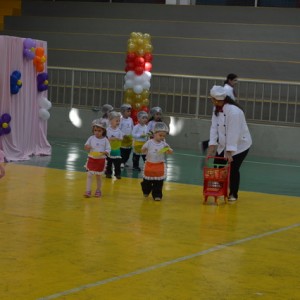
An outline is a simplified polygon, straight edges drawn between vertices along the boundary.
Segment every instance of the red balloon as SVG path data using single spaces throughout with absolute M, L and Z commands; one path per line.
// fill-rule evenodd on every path
M 153 58 L 153 57 L 151 53 L 145 53 L 144 58 L 145 62 L 152 62 Z
M 44 70 L 44 64 L 42 63 L 40 63 L 36 65 L 36 71 L 39 72 L 43 72 Z
M 143 106 L 142 105 L 141 110 L 146 112 L 149 113 L 149 109 L 148 106 Z
M 137 116 L 137 115 L 139 111 L 135 109 L 131 109 L 131 117 L 133 120 L 135 125 L 136 124 L 137 124 L 138 121 Z
M 130 61 L 134 61 L 137 56 L 135 52 L 129 52 L 127 55 L 126 60 Z
M 145 61 L 143 57 L 139 56 L 140 57 L 136 57 L 134 61 L 136 66 L 140 66 L 144 67 Z
M 135 68 L 135 66 L 134 62 L 128 62 L 126 67 L 128 70 L 132 70 L 132 72 Z
M 152 69 L 152 64 L 150 62 L 146 62 L 145 65 L 145 71 L 149 71 L 149 73 Z
M 140 66 L 137 66 L 137 68 L 136 66 L 134 70 L 136 75 L 142 75 L 144 71 L 144 68 Z

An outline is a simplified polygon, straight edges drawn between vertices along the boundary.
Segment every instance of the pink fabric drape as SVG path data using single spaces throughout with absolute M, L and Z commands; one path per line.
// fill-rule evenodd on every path
M 5 158 L 9 161 L 27 160 L 33 155 L 51 155 L 51 147 L 47 139 L 47 120 L 42 120 L 39 116 L 39 102 L 42 97 L 47 97 L 47 91 L 38 92 L 37 87 L 37 72 L 32 60 L 27 59 L 23 57 L 23 44 L 24 38 L 5 36 L 0 36 L 0 116 L 6 113 L 11 114 L 11 120 L 9 124 L 11 128 L 11 132 L 0 136 L 0 149 L 4 152 Z M 17 94 L 11 94 L 10 89 L 10 75 L 17 70 L 21 72 L 22 87 Z M 36 40 L 37 47 L 43 47 L 45 51 L 45 56 L 47 53 L 47 42 Z M 45 62 L 45 68 L 44 72 L 47 72 L 47 67 Z

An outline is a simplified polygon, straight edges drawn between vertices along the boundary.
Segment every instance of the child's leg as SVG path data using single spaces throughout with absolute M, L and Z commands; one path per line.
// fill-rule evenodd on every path
M 121 158 L 115 158 L 114 160 L 113 158 L 114 170 L 115 174 L 114 174 L 119 180 L 121 177 Z
M 111 158 L 109 157 L 107 157 L 107 163 L 106 170 L 105 174 L 108 176 L 111 176 L 112 174 L 112 166 L 113 162 Z
M 93 175 L 88 172 L 87 174 L 86 189 L 87 192 L 91 192 L 92 181 Z
M 102 192 L 101 194 L 102 180 L 101 175 L 96 175 L 96 179 L 97 187 L 95 194 L 95 197 L 101 197 Z
M 133 169 L 139 169 L 139 165 L 140 155 L 138 155 L 134 153 L 133 154 Z
M 153 180 L 153 184 L 152 195 L 153 199 L 157 200 L 161 200 L 163 195 L 162 193 L 163 183 L 165 181 L 161 180 Z
M 144 196 L 148 196 L 151 193 L 152 189 L 152 181 L 150 180 L 148 180 L 144 178 L 142 182 L 141 183 L 142 191 L 144 195 Z
M 146 155 L 142 155 L 142 158 L 145 163 L 146 157 Z
M 121 151 L 122 163 L 124 163 L 124 166 L 126 164 L 130 156 L 131 150 L 131 148 L 121 148 Z

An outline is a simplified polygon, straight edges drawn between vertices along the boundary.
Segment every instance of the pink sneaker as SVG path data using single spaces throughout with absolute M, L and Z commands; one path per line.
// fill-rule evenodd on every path
M 95 191 L 94 197 L 98 197 L 97 198 L 101 197 L 102 194 L 100 190 L 96 190 L 96 193 Z
M 86 191 L 84 195 L 85 198 L 90 198 L 91 196 L 91 191 Z

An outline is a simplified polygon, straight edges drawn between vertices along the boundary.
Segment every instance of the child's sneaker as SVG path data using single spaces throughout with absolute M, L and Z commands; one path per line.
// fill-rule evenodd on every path
M 101 197 L 102 194 L 100 190 L 97 189 L 94 195 L 94 197 L 98 197 L 97 198 Z
M 85 198 L 90 198 L 91 196 L 91 191 L 86 191 L 84 195 Z
M 149 195 L 150 194 L 143 194 L 146 199 Z
M 161 201 L 161 198 L 159 197 L 155 197 L 154 200 L 157 201 Z

